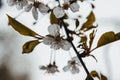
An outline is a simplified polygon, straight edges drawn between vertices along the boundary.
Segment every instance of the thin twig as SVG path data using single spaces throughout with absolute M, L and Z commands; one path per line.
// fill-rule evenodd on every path
M 66 34 L 68 38 L 68 40 L 71 44 L 75 52 L 81 63 L 84 69 L 88 76 L 90 76 L 90 74 L 85 64 L 82 59 L 82 58 L 79 54 L 79 53 L 75 47 L 72 41 L 71 39 L 70 41 L 71 37 L 69 36 L 69 32 L 67 28 L 67 27 L 62 19 L 61 20 L 61 21 L 64 27 Z M 93 80 L 92 76 L 91 79 Z
M 96 47 L 91 50 L 90 50 L 89 54 L 90 53 L 99 47 Z
M 79 53 L 75 47 L 72 41 L 72 39 L 69 34 L 69 31 L 66 25 L 63 20 L 64 19 L 60 19 L 64 28 L 68 39 L 67 39 L 71 44 L 76 54 L 82 65 L 87 75 L 88 76 L 89 76 L 91 80 L 95 80 L 90 76 L 90 74 L 85 64 L 82 59 L 82 58 L 79 54 Z M 60 2 L 61 1 L 57 0 L 59 4 L 59 6 L 61 6 L 60 3 Z

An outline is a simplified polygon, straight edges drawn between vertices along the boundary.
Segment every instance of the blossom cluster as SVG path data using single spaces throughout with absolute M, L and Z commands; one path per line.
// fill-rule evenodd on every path
M 81 65 L 81 63 L 80 63 L 78 58 L 77 57 L 73 57 L 72 59 L 68 61 L 68 65 L 67 65 L 63 67 L 63 71 L 66 71 L 64 72 L 69 71 L 73 74 L 76 74 L 80 72 L 79 68 Z M 53 74 L 57 72 L 59 72 L 58 67 L 55 63 L 54 61 L 52 65 L 51 62 L 49 65 L 45 66 L 40 66 L 40 69 L 46 72 L 47 73 Z
M 53 74 L 57 72 L 59 72 L 57 65 L 56 65 L 54 61 L 52 65 L 51 62 L 49 65 L 45 66 L 40 66 L 40 69 L 46 71 L 44 72 L 49 73 Z
M 79 11 L 79 7 L 80 7 L 78 3 L 77 4 L 77 0 L 64 0 L 64 2 L 62 6 L 59 5 L 54 7 L 53 9 L 49 8 L 51 7 L 47 5 L 49 4 L 45 4 L 41 2 L 38 0 L 7 0 L 8 5 L 10 6 L 14 6 L 15 5 L 18 10 L 24 9 L 25 13 L 26 12 L 32 11 L 33 18 L 36 20 L 38 20 L 38 13 L 39 15 L 38 11 L 42 14 L 46 14 L 50 12 L 52 9 L 53 11 L 53 12 L 57 19 L 58 18 L 62 18 L 65 14 L 65 9 L 66 11 L 69 7 L 70 8 L 72 12 L 76 12 Z
M 68 35 L 70 35 L 70 36 L 67 36 L 67 38 L 63 36 L 65 34 L 61 34 L 61 30 L 63 28 L 61 28 L 62 26 L 67 27 L 65 23 L 66 22 L 61 22 L 63 21 L 62 20 L 64 21 L 65 17 L 66 16 L 67 16 L 66 10 L 70 10 L 74 13 L 79 11 L 80 5 L 79 6 L 78 1 L 83 1 L 81 0 L 63 0 L 64 3 L 61 5 L 59 1 L 60 0 L 56 0 L 59 4 L 56 6 L 52 8 L 49 5 L 39 1 L 40 0 L 7 0 L 8 5 L 11 6 L 17 6 L 15 7 L 19 10 L 24 9 L 25 12 L 30 12 L 31 10 L 34 19 L 37 20 L 38 20 L 38 18 L 39 12 L 44 15 L 47 14 L 54 14 L 52 15 L 53 21 L 50 21 L 51 24 L 48 27 L 48 31 L 49 33 L 43 37 L 42 35 L 42 38 L 41 38 L 34 36 L 34 34 L 36 34 L 38 33 L 30 32 L 33 33 L 33 35 L 33 37 L 38 39 L 38 41 L 35 40 L 35 45 L 34 43 L 31 44 L 32 48 L 30 47 L 31 50 L 24 51 L 27 52 L 31 52 L 34 48 L 39 42 L 38 43 L 39 39 L 43 44 L 50 46 L 51 49 L 56 50 L 63 49 L 61 50 L 69 51 L 71 47 L 73 47 L 71 40 L 68 39 L 72 39 L 72 34 L 74 34 L 78 35 L 72 31 L 68 30 Z M 73 57 L 73 58 L 70 59 L 72 60 L 69 60 L 67 65 L 63 67 L 63 71 L 68 72 L 66 71 L 70 71 L 73 74 L 79 73 L 80 72 L 79 67 L 80 66 L 81 66 L 79 59 L 77 57 Z M 40 69 L 48 73 L 52 73 L 53 74 L 57 72 L 59 72 L 58 67 L 55 62 L 57 61 L 53 60 L 55 61 L 51 64 L 51 62 L 46 66 L 40 66 Z M 29 48 L 28 47 L 28 46 L 30 42 L 28 42 L 26 47 L 26 45 L 25 44 L 24 48 Z M 71 32 L 71 35 L 70 34 L 69 32 Z M 27 30 L 30 31 L 32 30 Z M 30 41 L 33 42 L 34 42 L 34 41 Z
M 71 44 L 65 39 L 62 38 L 64 37 L 60 36 L 60 31 L 59 33 L 60 29 L 60 26 L 56 24 L 53 24 L 49 26 L 48 29 L 49 34 L 44 37 L 46 38 L 43 38 L 43 43 L 46 45 L 50 45 L 51 48 L 57 50 L 61 48 L 64 50 L 69 50 L 71 48 Z
M 62 49 L 67 51 L 70 50 L 71 46 L 72 47 L 70 43 L 65 39 L 61 36 L 60 35 L 60 26 L 56 24 L 53 24 L 49 26 L 48 29 L 49 34 L 44 37 L 43 39 L 43 43 L 46 45 L 50 45 L 50 49 L 51 48 L 55 50 L 57 50 L 61 48 Z M 79 68 L 77 67 L 81 66 L 81 65 L 78 58 L 77 57 L 73 57 L 72 59 L 68 61 L 68 65 L 63 68 L 63 72 L 64 70 L 65 72 L 70 70 L 72 74 L 80 73 L 79 72 Z M 49 73 L 55 74 L 53 73 L 58 72 L 60 71 L 56 68 L 58 68 L 55 63 L 54 64 L 50 64 L 46 66 L 41 66 L 40 68 L 41 70 L 45 70 L 48 74 Z
M 50 7 L 48 5 L 41 2 L 37 0 L 7 0 L 7 2 L 9 6 L 13 6 L 16 5 L 16 7 L 19 11 L 20 10 L 24 8 L 25 12 L 27 12 L 32 11 L 33 17 L 36 21 L 38 18 L 38 11 L 43 14 L 47 14 L 48 13 L 52 10 L 53 10 L 53 15 L 54 13 L 55 17 L 59 19 L 60 18 L 64 17 L 66 8 L 65 9 L 65 5 L 68 5 L 67 9 L 70 8 L 71 10 L 71 11 L 75 12 L 79 11 L 79 3 L 78 5 L 77 0 L 64 0 L 63 6 L 57 5 L 59 6 L 56 6 L 52 9 L 50 9 Z M 46 38 L 43 38 L 43 43 L 46 45 L 50 45 L 50 47 L 56 50 L 60 49 L 61 48 L 64 50 L 69 50 L 71 48 L 71 44 L 65 39 L 60 35 L 60 28 L 59 24 L 53 23 L 55 24 L 51 24 L 48 28 L 48 30 L 49 34 L 44 37 Z
M 77 57 L 73 57 L 72 59 L 68 61 L 68 65 L 64 67 L 63 68 L 63 69 L 65 72 L 71 70 L 69 71 L 73 74 L 79 73 L 80 72 L 79 67 L 80 65 L 81 67 L 81 64 L 78 58 Z
M 56 58 L 55 60 L 56 54 L 56 50 L 57 50 L 61 49 L 66 51 L 70 51 L 71 47 L 72 47 L 77 56 L 78 57 L 74 57 L 70 55 L 71 60 L 68 60 L 67 65 L 63 67 L 63 71 L 65 72 L 69 71 L 73 74 L 76 74 L 80 72 L 80 66 L 82 65 L 87 75 L 86 79 L 84 80 L 95 80 L 91 77 L 97 77 L 101 80 L 106 79 L 102 74 L 100 79 L 97 72 L 96 71 L 92 71 L 90 74 L 82 58 L 84 58 L 90 56 L 94 58 L 97 62 L 97 60 L 94 55 L 89 54 L 96 49 L 112 42 L 116 41 L 120 39 L 120 33 L 116 33 L 116 34 L 113 32 L 112 31 L 104 33 L 100 38 L 97 43 L 97 46 L 94 48 L 92 48 L 94 40 L 96 33 L 97 30 L 94 28 L 98 27 L 93 25 L 96 20 L 93 10 L 96 7 L 92 4 L 94 3 L 89 2 L 91 6 L 91 10 L 90 14 L 86 17 L 86 21 L 81 25 L 80 26 L 81 21 L 79 20 L 80 18 L 80 16 L 76 17 L 78 18 L 72 18 L 72 21 L 73 19 L 75 23 L 74 30 L 69 28 L 70 25 L 71 27 L 70 23 L 67 22 L 69 18 L 71 17 L 66 14 L 70 11 L 74 13 L 78 12 L 80 7 L 81 6 L 79 2 L 87 1 L 85 0 L 49 0 L 50 2 L 46 4 L 44 3 L 40 0 L 7 0 L 8 5 L 11 6 L 17 6 L 15 7 L 19 10 L 23 10 L 22 9 L 26 12 L 32 12 L 32 15 L 35 20 L 38 20 L 39 16 L 39 12 L 43 15 L 48 14 L 50 20 L 49 20 L 51 24 L 48 27 L 48 34 L 44 36 L 42 36 L 35 32 L 30 29 L 15 19 L 8 15 L 9 22 L 8 24 L 12 26 L 16 31 L 25 36 L 30 36 L 35 38 L 35 40 L 29 41 L 24 44 L 22 48 L 23 48 L 22 54 L 23 53 L 29 53 L 33 51 L 36 46 L 40 43 L 50 46 L 51 50 L 53 50 L 55 51 L 54 55 L 50 54 L 50 63 L 47 65 L 40 66 L 40 70 L 42 70 L 46 72 L 47 73 L 53 74 L 57 72 L 59 72 L 58 67 L 56 64 Z M 78 37 L 80 39 L 78 42 L 77 47 L 73 42 L 76 37 L 74 37 L 74 35 Z M 55 5 L 51 5 L 55 7 L 51 7 L 50 5 L 51 1 L 55 1 L 59 4 Z M 90 31 L 88 30 L 92 30 L 93 31 L 87 34 L 89 34 L 88 36 L 85 32 Z M 65 34 L 60 31 L 64 28 Z M 108 36 L 110 35 L 113 35 L 113 37 Z M 107 39 L 107 43 L 106 41 Z

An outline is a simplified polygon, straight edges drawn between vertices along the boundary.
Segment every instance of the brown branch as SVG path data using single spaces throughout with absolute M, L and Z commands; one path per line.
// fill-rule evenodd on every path
M 87 74 L 87 76 L 90 76 L 90 74 L 85 64 L 82 59 L 82 58 L 79 54 L 79 53 L 75 47 L 70 36 L 69 37 L 69 32 L 67 27 L 62 19 L 61 20 L 62 24 L 64 27 L 66 34 L 68 38 L 68 40 L 71 44 L 76 54 L 82 65 L 84 69 Z M 92 78 L 91 76 L 91 80 L 95 80 Z

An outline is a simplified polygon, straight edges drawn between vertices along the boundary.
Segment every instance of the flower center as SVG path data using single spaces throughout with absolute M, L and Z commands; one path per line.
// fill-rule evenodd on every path
M 39 1 L 35 1 L 33 5 L 35 8 L 38 8 L 40 3 Z
M 76 63 L 77 62 L 73 61 L 72 60 L 71 65 L 75 65 Z
M 53 39 L 55 39 L 55 41 L 59 43 L 60 41 L 61 43 L 61 37 L 59 36 L 57 36 Z

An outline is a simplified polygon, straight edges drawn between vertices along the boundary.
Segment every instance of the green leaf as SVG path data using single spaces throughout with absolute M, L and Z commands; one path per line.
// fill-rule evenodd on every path
M 116 40 L 119 40 L 120 38 L 120 32 L 118 34 L 117 32 L 115 36 Z
M 24 25 L 13 18 L 11 16 L 7 15 L 8 16 L 8 20 L 9 20 L 8 24 L 12 26 L 12 29 L 13 27 L 16 31 L 25 36 L 30 36 L 34 37 L 39 34 L 37 34 L 37 33 L 28 28 Z
M 82 36 L 80 40 L 80 43 L 86 43 L 87 41 L 87 36 Z
M 53 24 L 59 24 L 60 22 L 61 21 L 57 18 L 55 16 L 53 12 L 54 11 L 51 11 L 50 18 L 50 23 Z
M 40 43 L 38 40 L 32 40 L 34 41 L 29 41 L 24 44 L 22 48 L 23 48 L 22 54 L 23 53 L 24 54 L 25 53 L 29 53 L 33 51 L 36 46 Z
M 89 23 L 91 23 L 95 22 L 95 16 L 92 10 L 91 12 L 88 16 L 87 19 L 92 22 Z
M 94 80 L 93 78 L 96 77 L 100 80 L 108 80 L 107 77 L 102 74 L 99 75 L 96 71 L 93 71 L 90 73 L 91 74 L 87 76 L 85 80 Z M 92 78 L 92 77 L 94 77 Z
M 93 71 L 89 74 L 93 77 L 98 77 L 96 78 L 100 79 L 100 77 L 96 71 Z
M 107 32 L 102 35 L 98 41 L 97 46 L 98 47 L 100 47 L 109 43 L 113 42 L 115 40 L 115 36 L 114 32 L 110 31 L 112 32 Z
M 80 22 L 79 21 L 77 18 L 75 21 L 76 29 L 78 27 Z
M 79 42 L 82 48 L 83 49 L 88 50 L 87 39 L 88 41 L 87 36 L 86 37 L 85 35 L 81 37 L 80 42 Z M 81 45 L 81 43 L 82 43 L 82 44 Z M 78 44 L 78 46 L 79 46 L 79 45 Z
M 89 48 L 90 50 L 92 45 L 96 32 L 94 29 L 89 35 L 90 40 L 89 43 Z
M 82 26 L 80 30 L 82 30 L 87 31 L 93 28 L 96 28 L 96 26 L 93 26 L 93 24 L 95 21 L 95 16 L 92 10 L 91 13 L 88 15 L 87 20 Z
M 107 32 L 102 35 L 98 41 L 97 46 L 97 48 L 108 44 L 118 40 L 120 39 L 120 32 L 116 34 L 114 32 L 110 31 L 111 32 Z

